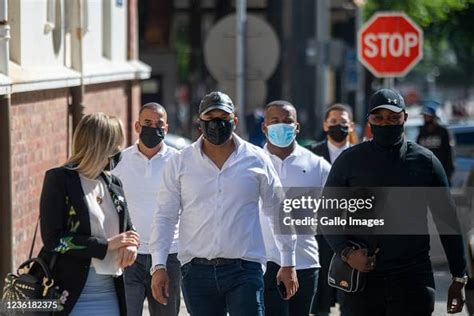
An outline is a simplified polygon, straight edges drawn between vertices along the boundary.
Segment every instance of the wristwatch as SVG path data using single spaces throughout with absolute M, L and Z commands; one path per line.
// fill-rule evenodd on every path
M 455 282 L 461 283 L 465 285 L 468 283 L 468 276 L 466 275 L 462 277 L 454 277 L 451 279 Z
M 165 265 L 161 264 L 158 264 L 150 268 L 150 275 L 153 276 L 154 272 L 156 272 L 158 270 L 162 270 L 166 271 L 167 270 Z

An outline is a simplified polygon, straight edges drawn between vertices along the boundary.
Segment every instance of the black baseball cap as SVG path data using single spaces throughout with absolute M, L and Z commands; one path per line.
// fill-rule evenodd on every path
M 405 103 L 403 97 L 396 91 L 392 89 L 388 89 L 384 88 L 377 91 L 371 96 L 369 103 L 369 113 L 370 113 L 378 109 L 387 109 L 394 112 L 399 113 L 405 110 Z
M 215 109 L 219 109 L 224 111 L 228 113 L 235 113 L 235 108 L 232 101 L 229 96 L 219 91 L 214 91 L 204 96 L 200 103 L 199 108 L 199 116 Z

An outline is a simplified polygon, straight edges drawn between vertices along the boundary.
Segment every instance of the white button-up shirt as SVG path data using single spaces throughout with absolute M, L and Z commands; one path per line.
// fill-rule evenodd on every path
M 325 159 L 314 154 L 297 144 L 294 150 L 289 156 L 282 160 L 277 156 L 272 154 L 268 151 L 267 144 L 264 148 L 265 152 L 269 155 L 276 170 L 285 189 L 298 188 L 307 188 L 310 193 L 319 191 L 324 185 L 330 170 L 331 166 Z M 319 260 L 318 245 L 314 235 L 299 235 L 297 236 L 296 251 L 296 270 L 320 267 Z M 261 219 L 264 235 L 264 239 L 267 252 L 267 260 L 280 264 L 280 259 L 274 239 L 270 232 L 270 223 L 265 219 Z
M 112 171 L 122 182 L 125 196 L 127 203 L 131 219 L 137 230 L 140 235 L 140 246 L 138 250 L 139 254 L 149 254 L 149 243 L 151 236 L 151 222 L 156 206 L 156 202 L 161 176 L 164 166 L 169 159 L 178 152 L 175 148 L 169 147 L 163 142 L 160 151 L 150 159 L 140 152 L 137 143 L 125 149 L 122 153 L 122 157 L 119 163 Z M 178 238 L 177 229 L 170 249 L 170 253 L 176 253 L 178 250 Z
M 327 143 L 330 157 L 331 163 L 332 165 L 334 162 L 339 156 L 343 151 L 350 147 L 350 143 L 348 142 L 343 146 L 342 147 L 338 147 L 334 145 L 328 140 Z
M 281 184 L 269 158 L 263 150 L 241 139 L 234 133 L 233 138 L 236 148 L 220 169 L 202 152 L 202 137 L 170 159 L 163 172 L 157 206 L 153 221 L 153 238 L 150 245 L 153 264 L 165 264 L 168 251 L 172 241 L 173 229 L 179 218 L 179 247 L 178 258 L 183 265 L 195 258 L 237 258 L 266 264 L 264 242 L 259 218 L 262 213 L 274 223 L 283 197 L 281 193 Z M 283 266 L 294 266 L 296 235 L 281 235 L 275 237 Z M 261 213 L 259 203 L 260 198 L 262 202 Z

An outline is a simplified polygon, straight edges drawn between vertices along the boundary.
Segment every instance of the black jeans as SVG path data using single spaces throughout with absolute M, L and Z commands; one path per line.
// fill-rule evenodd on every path
M 435 298 L 434 281 L 433 274 L 429 272 L 416 273 L 386 277 L 374 277 L 369 274 L 367 280 L 366 287 L 362 292 L 352 293 L 345 293 L 345 304 L 351 312 L 353 316 L 397 316 L 401 315 L 406 316 L 427 316 L 431 315 L 434 309 Z
M 289 300 L 283 300 L 280 295 L 277 288 L 276 277 L 280 266 L 272 262 L 267 262 L 267 269 L 264 278 L 265 289 L 264 290 L 265 316 L 308 316 L 310 312 L 311 306 L 317 286 L 319 268 L 314 268 L 297 270 L 297 275 L 299 284 L 299 288 L 296 294 Z

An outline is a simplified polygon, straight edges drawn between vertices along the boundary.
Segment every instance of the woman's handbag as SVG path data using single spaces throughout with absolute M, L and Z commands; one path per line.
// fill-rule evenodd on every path
M 32 258 L 38 228 L 39 218 L 34 233 L 33 241 L 30 249 L 29 258 L 18 267 L 16 274 L 10 273 L 6 276 L 2 296 L 3 301 L 35 300 L 42 299 L 54 300 L 60 297 L 59 288 L 55 283 L 51 273 L 57 257 L 56 252 L 52 256 L 49 265 L 40 257 Z
M 328 282 L 329 286 L 339 289 L 345 292 L 358 292 L 363 290 L 365 286 L 366 278 L 366 274 L 354 269 L 344 262 L 339 254 L 334 253 L 330 265 L 328 275 Z M 353 249 L 363 249 L 368 248 L 364 245 L 353 241 L 349 241 L 350 245 Z

